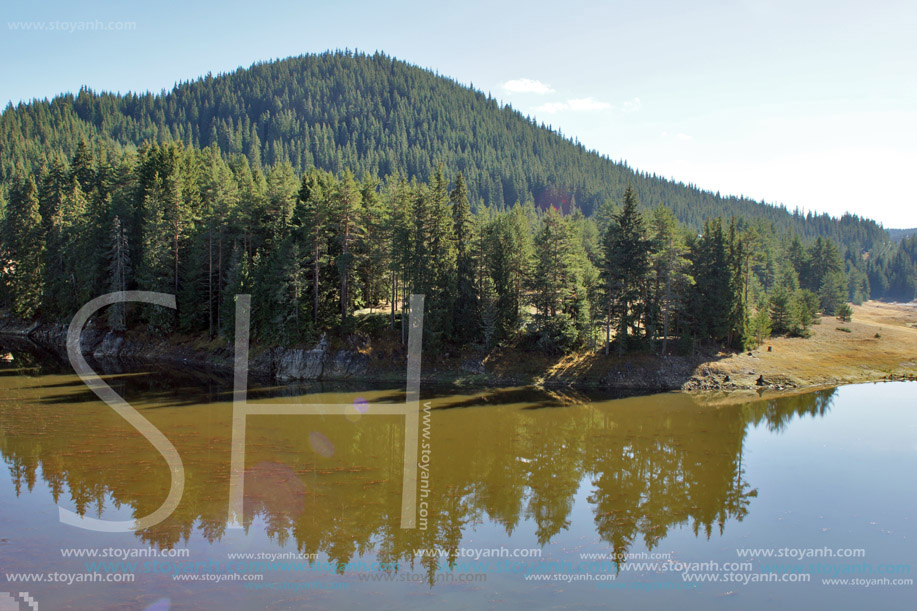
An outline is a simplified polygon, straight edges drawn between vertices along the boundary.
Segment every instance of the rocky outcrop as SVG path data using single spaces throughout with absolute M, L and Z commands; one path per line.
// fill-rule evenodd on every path
M 332 349 L 324 336 L 311 348 L 271 348 L 250 359 L 249 374 L 256 377 L 269 377 L 278 381 L 348 380 L 365 377 L 370 374 L 370 358 L 355 348 Z M 119 332 L 96 329 L 90 326 L 82 330 L 81 345 L 84 355 L 98 361 L 151 361 L 232 373 L 234 356 L 231 348 L 211 351 L 198 350 L 166 340 L 148 337 L 134 338 Z M 45 324 L 4 319 L 0 323 L 0 334 L 29 340 L 66 358 L 67 326 L 58 324 Z
M 18 337 L 28 337 L 39 327 L 39 323 L 34 323 L 25 321 L 11 320 L 0 321 L 0 333 Z
M 369 357 L 353 350 L 339 350 L 333 356 L 330 363 L 329 379 L 350 379 L 364 376 L 369 373 Z
M 126 343 L 124 337 L 113 332 L 109 332 L 104 336 L 102 340 L 93 351 L 93 357 L 98 359 L 105 358 L 117 358 L 121 357 Z
M 620 363 L 608 370 L 600 380 L 600 385 L 607 388 L 626 389 L 645 389 L 666 390 L 681 387 L 685 380 L 689 380 L 696 365 L 693 359 L 681 357 L 669 357 L 641 364 Z
M 272 350 L 271 359 L 274 366 L 274 377 L 280 381 L 295 380 L 299 379 L 312 380 L 321 379 L 324 367 L 325 353 L 319 349 L 306 350 L 302 349 L 294 349 L 290 350 Z

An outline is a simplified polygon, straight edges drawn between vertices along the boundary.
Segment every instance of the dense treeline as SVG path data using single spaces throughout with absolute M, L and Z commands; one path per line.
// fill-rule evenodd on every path
M 179 84 L 169 92 L 120 95 L 88 91 L 7 107 L 0 116 L 0 192 L 7 191 L 15 174 L 36 176 L 78 153 L 81 141 L 95 142 L 96 155 L 117 159 L 148 142 L 207 149 L 236 168 L 244 156 L 250 171 L 268 174 L 272 168 L 289 167 L 297 174 L 315 168 L 340 176 L 348 168 L 357 176 L 400 176 L 426 184 L 434 180 L 438 164 L 463 175 L 470 210 L 507 211 L 519 202 L 532 202 L 539 213 L 554 207 L 567 216 L 578 210 L 590 218 L 610 199 L 619 198 L 629 183 L 639 192 L 644 212 L 665 204 L 678 221 L 699 232 L 709 219 L 736 217 L 767 222 L 780 234 L 795 233 L 806 241 L 821 236 L 840 244 L 851 298 L 913 299 L 916 274 L 913 251 L 890 243 L 889 235 L 875 222 L 848 214 L 838 220 L 827 215 L 802 214 L 736 197 L 726 197 L 636 171 L 595 153 L 469 87 L 379 53 L 331 52 L 259 64 L 227 74 Z
M 358 330 L 400 329 L 410 293 L 426 294 L 425 327 L 427 345 L 492 347 L 500 342 L 529 342 L 550 353 L 586 348 L 609 351 L 689 349 L 697 339 L 740 347 L 756 343 L 774 332 L 804 334 L 820 311 L 831 313 L 848 298 L 853 276 L 834 241 L 819 237 L 808 245 L 795 235 L 783 237 L 767 220 L 707 220 L 701 232 L 685 228 L 664 205 L 643 213 L 634 187 L 626 186 L 619 204 L 609 198 L 588 218 L 576 207 L 566 215 L 553 206 L 542 212 L 530 201 L 504 209 L 482 205 L 473 214 L 463 174 L 438 167 L 428 183 L 393 173 L 382 180 L 369 174 L 356 177 L 347 169 L 338 176 L 313 167 L 300 175 L 286 162 L 262 172 L 241 155 L 226 162 L 215 145 L 202 150 L 175 143 L 143 146 L 137 154 L 96 155 L 84 141 L 70 161 L 57 159 L 36 175 L 23 172 L 12 179 L 2 224 L 2 301 L 16 317 L 67 320 L 90 298 L 110 291 L 136 288 L 176 294 L 177 311 L 154 307 L 111 307 L 104 322 L 115 331 L 140 324 L 150 331 L 232 337 L 235 294 L 253 294 L 252 329 L 257 342 L 286 345 L 312 341 L 325 333 L 348 334 Z

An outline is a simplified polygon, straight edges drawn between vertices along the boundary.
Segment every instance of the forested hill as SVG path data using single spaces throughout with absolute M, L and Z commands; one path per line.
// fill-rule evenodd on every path
M 587 216 L 608 198 L 619 199 L 628 183 L 634 184 L 646 209 L 664 203 L 687 225 L 698 229 L 707 218 L 737 216 L 768 219 L 780 229 L 792 230 L 804 237 L 829 236 L 855 252 L 871 249 L 889 236 L 877 223 L 856 217 L 803 216 L 744 198 L 725 197 L 635 170 L 594 152 L 485 95 L 452 80 L 382 54 L 329 52 L 258 64 L 227 74 L 206 77 L 177 85 L 170 92 L 118 95 L 88 90 L 6 108 L 0 117 L 0 177 L 6 183 L 19 163 L 26 172 L 36 173 L 50 156 L 71 159 L 83 137 L 99 148 L 132 148 L 143 143 L 176 140 L 201 148 L 216 144 L 224 156 L 245 155 L 254 167 L 273 166 L 288 160 L 299 171 L 311 166 L 337 173 L 349 168 L 358 176 L 366 172 L 384 177 L 396 171 L 428 181 L 439 162 L 465 175 L 472 207 L 482 203 L 499 208 L 521 201 L 534 201 L 539 208 L 554 206 L 569 212 L 573 200 Z

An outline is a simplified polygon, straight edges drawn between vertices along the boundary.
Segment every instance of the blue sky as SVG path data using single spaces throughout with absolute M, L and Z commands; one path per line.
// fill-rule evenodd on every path
M 217 73 L 262 60 L 338 48 L 380 50 L 482 89 L 614 158 L 626 160 L 631 166 L 714 190 L 837 215 L 848 211 L 877 219 L 889 227 L 917 227 L 917 197 L 911 181 L 917 164 L 917 2 L 645 2 L 454 2 L 240 2 L 29 2 L 6 0 L 0 8 L 0 102 L 5 104 L 88 87 L 116 91 L 157 91 L 209 72 Z

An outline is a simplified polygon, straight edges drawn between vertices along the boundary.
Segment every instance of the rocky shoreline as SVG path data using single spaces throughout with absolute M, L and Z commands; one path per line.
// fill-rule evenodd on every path
M 699 392 L 768 391 L 793 391 L 858 382 L 916 379 L 917 363 L 896 361 L 889 367 L 870 366 L 871 357 L 863 351 L 865 342 L 875 342 L 871 327 L 862 332 L 865 338 L 845 349 L 856 351 L 857 363 L 843 369 L 829 366 L 804 369 L 798 363 L 809 360 L 821 362 L 833 357 L 822 353 L 826 346 L 815 340 L 773 338 L 773 353 L 768 346 L 748 353 L 696 352 L 689 356 L 661 356 L 650 354 L 613 355 L 589 354 L 555 356 L 509 348 L 485 354 L 467 353 L 461 355 L 429 354 L 423 358 L 422 379 L 423 383 L 476 387 L 515 387 L 528 386 L 603 391 L 657 392 L 678 390 Z M 374 345 L 367 338 L 330 341 L 323 336 L 315 345 L 288 348 L 251 346 L 249 378 L 279 382 L 380 382 L 404 384 L 407 352 L 400 344 L 386 347 L 381 340 Z M 231 377 L 234 358 L 232 344 L 203 342 L 200 338 L 155 337 L 139 332 L 116 333 L 89 323 L 80 338 L 87 359 L 104 364 L 154 363 L 173 368 L 203 370 Z M 28 342 L 66 361 L 67 325 L 0 318 L 0 336 Z M 826 324 L 816 335 L 836 343 Z M 851 341 L 850 334 L 843 334 L 842 341 Z
M 705 359 L 697 357 L 640 358 L 617 363 L 599 376 L 563 372 L 550 375 L 537 375 L 507 366 L 507 362 L 519 362 L 518 355 L 475 355 L 470 358 L 425 359 L 421 380 L 431 383 L 502 387 L 515 386 L 535 386 L 644 391 L 687 390 L 723 390 L 722 382 L 716 375 L 697 377 L 692 374 Z M 374 352 L 366 345 L 333 349 L 324 337 L 313 346 L 297 348 L 277 347 L 252 351 L 249 367 L 249 376 L 280 382 L 305 381 L 404 381 L 406 353 L 400 349 L 387 352 Z M 167 339 L 95 328 L 90 324 L 82 331 L 81 344 L 87 358 L 99 362 L 111 361 L 161 364 L 207 370 L 227 375 L 232 375 L 234 354 L 232 347 L 204 350 Z M 66 359 L 67 325 L 0 319 L 0 335 L 29 341 Z
M 208 370 L 229 375 L 233 373 L 234 355 L 231 347 L 212 350 L 204 350 L 163 338 L 159 339 L 127 333 L 119 333 L 87 325 L 80 338 L 84 355 L 95 361 L 149 362 Z M 332 350 L 324 339 L 310 349 L 298 348 L 274 348 L 260 351 L 249 360 L 249 376 L 277 381 L 310 380 L 349 380 L 358 379 L 369 374 L 369 358 L 355 350 L 345 349 Z M 0 335 L 27 341 L 66 358 L 67 326 L 62 324 L 28 322 L 4 319 L 0 323 Z

